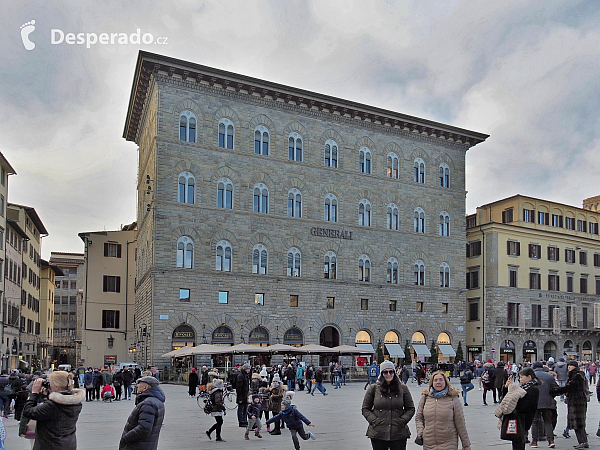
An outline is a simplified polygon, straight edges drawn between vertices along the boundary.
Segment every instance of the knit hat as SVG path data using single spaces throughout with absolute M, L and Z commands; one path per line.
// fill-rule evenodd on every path
M 543 363 L 541 361 L 537 361 L 533 363 L 532 368 L 535 369 L 539 368 L 543 368 Z
M 565 362 L 565 358 L 564 357 L 560 357 L 559 360 L 561 362 Z
M 195 372 L 197 371 L 196 368 L 192 368 L 192 372 L 196 373 Z
M 579 364 L 577 360 L 570 360 L 569 362 L 568 360 L 567 366 L 575 366 L 577 369 L 579 366 Z
M 290 408 L 291 403 L 291 399 L 287 398 L 284 398 L 282 401 L 282 403 L 285 407 L 286 410 L 289 406 Z
M 137 382 L 143 382 L 149 385 L 150 386 L 158 386 L 159 384 L 159 382 L 155 377 L 151 376 L 145 376 L 138 379 Z
M 489 360 L 488 358 L 487 363 L 493 363 L 493 362 L 490 358 Z
M 391 361 L 387 360 L 385 361 L 383 361 L 380 366 L 380 371 L 389 370 L 395 371 L 395 369 L 394 365 Z
M 222 389 L 223 387 L 223 380 L 216 378 L 215 380 L 214 378 L 213 384 L 215 388 Z
M 281 379 L 278 373 L 275 373 L 275 374 L 272 381 L 275 382 L 281 382 Z
M 242 370 L 250 369 L 251 368 L 250 364 L 246 363 L 242 366 Z

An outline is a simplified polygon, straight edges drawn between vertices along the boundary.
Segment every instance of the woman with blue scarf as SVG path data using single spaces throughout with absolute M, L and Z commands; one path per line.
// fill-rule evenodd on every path
M 470 444 L 463 412 L 463 407 L 458 390 L 451 386 L 449 381 L 443 372 L 439 371 L 430 378 L 429 388 L 423 391 L 416 414 L 417 443 L 422 444 L 425 450 L 457 450 L 459 436 L 464 450 L 470 450 Z

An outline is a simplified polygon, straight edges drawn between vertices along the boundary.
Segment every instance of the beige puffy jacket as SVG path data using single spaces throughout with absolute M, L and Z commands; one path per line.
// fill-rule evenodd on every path
M 460 438 L 464 449 L 471 446 L 464 417 L 462 402 L 458 391 L 454 388 L 450 387 L 448 394 L 438 399 L 430 395 L 428 390 L 423 392 L 418 407 L 416 415 L 416 420 L 417 436 L 423 437 L 423 446 L 424 450 L 458 450 L 458 438 Z

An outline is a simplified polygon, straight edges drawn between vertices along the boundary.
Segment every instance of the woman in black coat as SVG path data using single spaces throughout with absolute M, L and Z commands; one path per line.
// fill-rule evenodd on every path
M 190 374 L 189 373 L 188 382 L 189 394 L 191 397 L 195 397 L 196 395 L 197 386 L 199 385 L 199 378 L 197 373 L 196 368 L 192 368 L 192 370 Z
M 587 439 L 586 432 L 587 396 L 584 388 L 585 384 L 585 376 L 580 369 L 577 361 L 570 361 L 567 363 L 568 373 L 568 378 L 565 386 L 559 387 L 558 392 L 561 394 L 566 394 L 567 412 L 567 422 L 570 429 L 574 429 L 578 440 L 578 445 L 574 448 L 590 448 Z

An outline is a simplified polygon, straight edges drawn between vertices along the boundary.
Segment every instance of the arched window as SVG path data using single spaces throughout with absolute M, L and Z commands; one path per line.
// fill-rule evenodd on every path
M 178 202 L 182 203 L 195 204 L 195 178 L 191 173 L 187 172 L 183 172 L 179 174 L 178 181 Z
M 398 276 L 399 264 L 396 258 L 390 258 L 387 262 L 387 283 L 394 284 L 398 284 Z
M 419 233 L 425 233 L 426 222 L 425 217 L 425 213 L 423 209 L 419 207 L 417 207 L 414 212 L 414 232 Z
M 196 117 L 193 112 L 187 110 L 182 112 L 181 112 L 179 120 L 179 140 L 189 142 L 196 143 L 196 126 L 197 122 Z
M 222 240 L 217 243 L 216 250 L 216 266 L 215 268 L 217 271 L 230 272 L 232 271 L 232 246 L 228 241 Z
M 338 204 L 337 197 L 333 194 L 330 193 L 326 195 L 324 202 L 324 220 L 330 222 L 337 222 Z
M 267 187 L 262 183 L 258 183 L 260 184 L 255 185 L 253 194 L 253 212 L 268 213 L 268 202 L 269 192 Z
M 268 273 L 267 269 L 268 265 L 268 255 L 267 250 L 265 246 L 261 244 L 254 245 L 252 256 L 252 273 L 257 274 L 264 275 Z
M 413 270 L 414 278 L 414 284 L 417 285 L 424 286 L 425 284 L 425 266 L 423 261 L 419 260 L 415 262 Z
M 425 163 L 421 158 L 417 158 L 414 162 L 414 182 L 422 184 L 426 183 L 425 182 Z
M 358 274 L 358 281 L 371 282 L 370 276 L 371 272 L 371 262 L 368 256 L 363 254 L 359 257 L 358 264 L 359 273 Z
M 442 262 L 440 266 L 440 287 L 450 287 L 450 268 L 449 266 L 446 262 Z
M 335 253 L 329 250 L 324 257 L 324 279 L 337 279 L 336 269 L 337 261 L 337 257 Z
M 359 153 L 359 169 L 360 173 L 371 174 L 371 152 L 369 148 L 365 147 L 361 147 Z
M 399 209 L 397 205 L 392 203 L 388 205 L 387 210 L 387 228 L 391 230 L 399 230 Z
M 177 244 L 177 250 L 176 267 L 189 269 L 193 268 L 194 252 L 194 246 L 193 242 L 191 238 L 187 236 L 183 236 L 178 239 Z
M 302 217 L 302 197 L 301 192 L 296 188 L 294 188 L 289 191 L 288 196 L 288 217 L 294 217 L 298 218 Z
M 234 126 L 232 121 L 228 119 L 224 118 L 219 121 L 218 130 L 218 146 L 221 148 L 234 149 Z
M 363 198 L 359 203 L 359 225 L 364 226 L 371 226 L 371 205 L 369 201 Z
M 327 167 L 338 168 L 338 146 L 336 142 L 332 140 L 327 140 L 325 144 L 324 153 L 324 165 Z
M 295 247 L 293 247 L 288 250 L 287 257 L 287 276 L 301 277 L 301 253 L 299 249 Z
M 388 177 L 396 179 L 400 178 L 399 177 L 399 157 L 394 153 L 390 153 L 387 157 L 387 173 Z
M 439 169 L 439 183 L 440 187 L 449 188 L 450 188 L 450 171 L 449 166 L 445 163 L 441 163 Z
M 254 149 L 254 153 L 258 155 L 268 156 L 269 154 L 270 138 L 269 133 L 267 128 L 262 125 L 258 125 L 255 130 Z
M 222 208 L 229 209 L 233 209 L 234 192 L 233 191 L 233 184 L 230 179 L 226 178 L 222 178 L 218 180 L 217 193 L 217 207 Z
M 445 211 L 442 211 L 439 216 L 439 235 L 442 236 L 450 236 L 450 218 L 449 214 Z
M 290 161 L 297 161 L 299 162 L 303 160 L 303 145 L 302 136 L 296 132 L 292 132 L 289 136 L 288 143 L 288 156 Z

